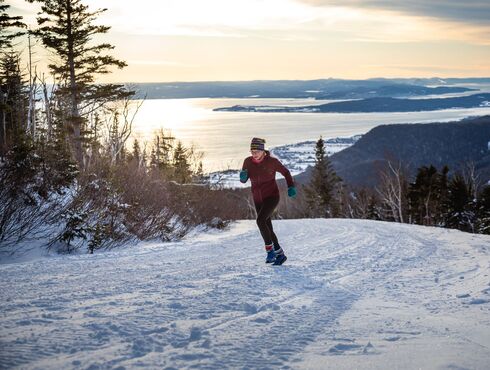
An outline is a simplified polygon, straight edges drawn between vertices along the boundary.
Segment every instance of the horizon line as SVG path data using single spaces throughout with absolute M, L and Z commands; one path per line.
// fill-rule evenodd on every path
M 480 79 L 490 79 L 490 76 L 454 77 L 439 77 L 435 76 L 433 77 L 376 77 L 356 79 L 357 78 L 343 78 L 331 77 L 307 79 L 262 79 L 240 80 L 211 80 L 173 81 L 154 81 L 156 82 L 140 81 L 112 82 L 110 83 L 133 84 L 139 84 L 143 83 L 150 84 L 175 83 L 210 83 L 233 82 L 267 82 L 288 81 L 292 82 L 299 81 L 297 82 L 329 80 L 352 81 L 385 80 L 410 80 L 414 79 L 427 80 L 433 79 L 448 80 L 457 80 Z

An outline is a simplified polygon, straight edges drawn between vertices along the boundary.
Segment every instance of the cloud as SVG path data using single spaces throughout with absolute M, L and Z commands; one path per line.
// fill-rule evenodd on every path
M 340 1 L 336 0 L 298 0 L 301 2 L 309 5 L 320 6 L 337 6 L 358 8 L 379 9 L 388 10 L 420 16 L 426 16 L 446 20 L 462 22 L 486 27 L 490 26 L 490 2 L 487 0 L 468 0 L 464 1 L 448 0 L 429 1 L 425 0 L 413 0 L 409 1 L 403 0 L 344 0 Z
M 101 21 L 113 26 L 115 30 L 132 34 L 197 36 L 216 37 L 244 37 L 244 31 L 287 29 L 303 23 L 315 18 L 317 9 L 293 0 L 208 0 L 204 1 L 188 0 L 175 1 L 171 0 L 138 0 L 138 6 L 134 8 L 132 0 L 122 0 L 109 4 L 107 0 L 85 0 L 89 6 L 94 8 L 106 5 L 110 10 L 101 17 Z

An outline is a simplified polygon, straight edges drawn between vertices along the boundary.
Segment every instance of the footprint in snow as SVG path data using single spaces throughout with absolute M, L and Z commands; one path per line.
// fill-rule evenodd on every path
M 244 311 L 248 314 L 252 315 L 257 313 L 258 311 L 257 307 L 255 305 L 248 303 L 244 303 L 241 308 L 242 308 L 243 312 Z
M 374 351 L 374 347 L 369 341 L 366 346 L 363 349 L 362 353 L 364 354 L 368 354 L 376 352 Z
M 182 303 L 177 302 L 173 302 L 168 305 L 169 308 L 174 309 L 181 309 L 185 307 L 181 304 Z
M 490 300 L 488 299 L 479 298 L 475 298 L 467 302 L 471 305 L 477 305 L 481 304 L 490 303 Z
M 192 327 L 190 333 L 189 340 L 190 342 L 199 340 L 201 339 L 203 334 L 200 328 L 196 327 Z
M 394 342 L 399 340 L 402 338 L 399 336 L 392 336 L 394 337 L 390 337 L 384 338 L 385 341 Z
M 349 352 L 354 351 L 359 349 L 364 346 L 357 344 L 349 344 L 339 343 L 329 349 L 329 353 L 336 355 L 344 354 L 345 352 Z
M 267 310 L 274 311 L 278 311 L 282 308 L 280 306 L 274 303 L 270 303 L 262 306 L 257 310 L 260 311 L 269 311 Z

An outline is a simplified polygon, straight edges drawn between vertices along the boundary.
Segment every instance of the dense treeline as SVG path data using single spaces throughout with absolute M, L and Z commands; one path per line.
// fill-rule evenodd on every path
M 342 180 L 336 173 L 325 152 L 323 139 L 319 138 L 316 147 L 316 164 L 313 169 L 309 183 L 303 187 L 296 205 L 287 200 L 282 203 L 278 213 L 279 217 L 339 217 L 369 219 L 453 228 L 468 232 L 490 234 L 490 184 L 482 182 L 474 166 L 469 162 L 463 170 L 450 174 L 450 169 L 446 166 L 439 169 L 429 164 L 418 169 L 415 177 L 411 178 L 409 169 L 401 163 L 387 160 L 384 168 L 380 168 L 378 172 L 379 180 L 374 188 L 367 187 L 357 188 L 343 184 Z
M 113 46 L 107 43 L 97 44 L 93 38 L 108 31 L 109 27 L 94 24 L 103 10 L 90 11 L 80 0 L 37 0 L 41 5 L 37 29 L 27 32 L 21 17 L 8 15 L 9 6 L 0 1 L 0 99 L 0 252 L 15 252 L 23 240 L 44 239 L 52 249 L 69 252 L 82 246 L 92 251 L 98 248 L 113 246 L 132 239 L 142 240 L 156 238 L 167 240 L 179 238 L 196 226 L 224 227 L 229 220 L 247 216 L 247 202 L 234 191 L 214 188 L 204 182 L 199 152 L 185 146 L 168 132 L 158 131 L 150 144 L 131 140 L 132 121 L 141 103 L 130 99 L 136 93 L 125 85 L 96 83 L 98 75 L 109 73 L 111 68 L 124 68 L 126 64 L 110 55 Z M 29 42 L 29 53 L 35 40 L 52 52 L 49 76 L 37 73 L 36 66 L 24 62 L 13 47 L 24 39 Z

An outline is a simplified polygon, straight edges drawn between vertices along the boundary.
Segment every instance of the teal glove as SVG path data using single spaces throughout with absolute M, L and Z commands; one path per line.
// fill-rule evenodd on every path
M 295 198 L 297 194 L 297 191 L 295 187 L 293 186 L 292 186 L 288 188 L 288 196 L 292 198 Z
M 248 172 L 245 168 L 245 170 L 241 170 L 240 173 L 240 182 L 245 183 L 247 182 L 248 178 Z

